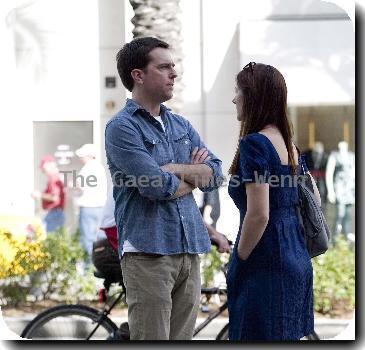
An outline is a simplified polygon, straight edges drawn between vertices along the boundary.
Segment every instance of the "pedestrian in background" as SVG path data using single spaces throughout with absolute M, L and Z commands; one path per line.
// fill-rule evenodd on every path
M 87 264 L 91 263 L 92 246 L 98 235 L 103 212 L 103 208 L 105 204 L 107 192 L 107 182 L 105 170 L 103 166 L 96 158 L 96 148 L 94 144 L 84 144 L 81 148 L 77 149 L 75 153 L 80 159 L 83 165 L 77 177 L 76 189 L 77 195 L 76 203 L 79 207 L 79 219 L 80 241 L 81 246 L 83 247 L 87 254 Z
M 42 221 L 47 233 L 53 232 L 64 226 L 65 220 L 64 212 L 65 198 L 64 185 L 60 177 L 60 174 L 55 159 L 52 155 L 46 155 L 41 159 L 40 168 L 47 178 L 47 185 L 43 192 L 35 189 L 31 195 L 34 199 L 41 199 L 42 209 L 47 212 Z

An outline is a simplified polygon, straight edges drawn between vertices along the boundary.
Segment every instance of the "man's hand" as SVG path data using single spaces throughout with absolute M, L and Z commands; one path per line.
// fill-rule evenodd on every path
M 195 147 L 192 152 L 191 155 L 191 164 L 201 164 L 205 161 L 210 159 L 210 156 L 208 156 L 208 150 L 205 148 L 200 149 L 200 151 L 198 147 Z
M 216 243 L 218 252 L 221 253 L 227 253 L 231 252 L 231 248 L 229 244 L 228 239 L 222 234 L 218 232 L 212 237 L 211 235 L 210 238 L 212 242 Z
M 208 156 L 208 151 L 205 147 L 199 150 L 198 147 L 195 147 L 191 154 L 191 163 L 189 164 L 201 164 L 205 161 L 210 159 L 210 156 Z M 176 163 L 170 163 L 163 165 L 160 167 L 163 171 L 175 174 L 178 172 Z
M 196 147 L 191 154 L 191 164 L 182 164 L 170 163 L 160 166 L 161 170 L 175 175 L 182 180 L 192 184 L 194 188 L 197 187 L 203 187 L 209 185 L 211 179 L 212 173 L 212 169 L 207 165 L 202 163 L 205 161 L 211 159 L 206 148 L 199 149 Z
M 231 248 L 228 239 L 221 233 L 217 231 L 214 227 L 210 225 L 205 222 L 205 224 L 207 228 L 210 240 L 217 246 L 217 249 L 219 253 L 231 252 Z

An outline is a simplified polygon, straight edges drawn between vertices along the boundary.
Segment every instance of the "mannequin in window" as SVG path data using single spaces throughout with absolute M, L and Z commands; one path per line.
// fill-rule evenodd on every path
M 333 235 L 335 236 L 342 232 L 346 239 L 351 232 L 351 215 L 352 207 L 355 202 L 355 158 L 354 153 L 348 150 L 348 142 L 343 141 L 338 144 L 338 150 L 331 152 L 331 153 L 328 159 L 326 170 L 326 182 L 328 194 L 328 201 L 331 203 L 336 204 L 336 212 L 333 231 Z
M 324 147 L 322 142 L 317 141 L 314 145 L 313 149 L 308 150 L 304 153 L 306 161 L 308 168 L 316 183 L 322 199 L 322 204 L 323 210 L 327 199 L 327 192 L 325 175 L 326 173 L 326 167 L 328 158 L 328 154 L 324 151 Z

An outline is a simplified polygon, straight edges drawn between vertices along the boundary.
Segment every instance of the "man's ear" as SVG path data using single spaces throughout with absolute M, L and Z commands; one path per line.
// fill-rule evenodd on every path
M 134 69 L 131 71 L 131 75 L 135 83 L 142 85 L 143 84 L 143 80 L 144 74 L 142 70 L 140 69 Z

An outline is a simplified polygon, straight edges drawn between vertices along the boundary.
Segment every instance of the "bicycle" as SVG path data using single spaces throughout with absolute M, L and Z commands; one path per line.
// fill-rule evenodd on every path
M 107 294 L 112 283 L 97 271 L 93 274 L 99 278 L 104 278 L 104 288 L 101 293 L 102 297 L 105 301 L 105 305 L 102 311 L 80 304 L 56 306 L 44 311 L 34 318 L 25 328 L 21 334 L 21 337 L 31 339 L 75 339 L 90 340 L 95 339 L 114 340 L 129 341 L 129 331 L 127 322 L 122 323 L 119 328 L 108 316 L 116 305 L 121 301 L 125 299 L 125 288 L 122 281 L 118 282 L 122 289 L 113 300 L 110 305 L 107 302 Z M 202 331 L 206 326 L 227 309 L 227 302 L 224 302 L 218 310 L 208 316 L 206 320 L 196 327 L 194 331 L 194 337 Z M 221 295 L 226 295 L 226 287 L 221 288 L 202 288 L 201 292 L 208 297 L 216 294 Z M 218 333 L 217 340 L 222 339 L 224 329 L 228 329 L 227 325 Z M 67 321 L 68 317 L 72 319 Z
M 98 310 L 82 304 L 64 305 L 53 307 L 41 313 L 37 316 L 28 324 L 20 335 L 22 338 L 35 339 L 65 339 L 94 340 L 125 341 L 129 341 L 129 330 L 128 323 L 124 322 L 118 327 L 108 316 L 116 305 L 123 299 L 125 303 L 125 287 L 122 280 L 118 281 L 109 278 L 98 271 L 94 271 L 94 277 L 105 279 L 103 283 L 104 287 L 99 294 L 102 300 L 105 304 L 103 310 Z M 193 339 L 209 324 L 224 312 L 228 307 L 226 299 L 215 312 L 210 313 L 206 319 L 194 329 Z M 208 302 L 212 295 L 226 296 L 227 292 L 226 286 L 223 287 L 201 288 L 201 294 L 207 296 Z M 229 330 L 229 322 L 218 333 L 215 340 L 228 340 Z M 108 293 L 113 283 L 118 283 L 121 287 L 121 291 L 111 296 L 112 300 L 110 306 L 108 303 Z M 320 340 L 317 334 L 314 333 L 306 337 L 307 340 Z M 227 264 L 221 265 L 221 270 L 226 277 Z M 64 319 L 68 317 L 73 318 L 68 322 Z M 70 324 L 72 328 L 66 329 Z M 62 328 L 58 327 L 62 324 Z

